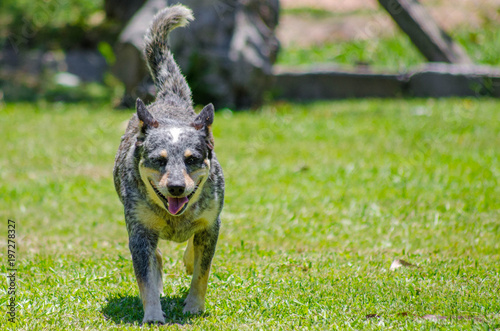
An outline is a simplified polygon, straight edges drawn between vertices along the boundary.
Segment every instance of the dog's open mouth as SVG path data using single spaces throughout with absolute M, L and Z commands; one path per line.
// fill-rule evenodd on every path
M 189 201 L 192 197 L 198 188 L 198 184 L 194 189 L 188 196 L 176 198 L 177 197 L 167 197 L 160 192 L 156 187 L 152 180 L 149 181 L 154 191 L 160 199 L 164 204 L 169 213 L 176 216 L 181 215 L 187 208 Z

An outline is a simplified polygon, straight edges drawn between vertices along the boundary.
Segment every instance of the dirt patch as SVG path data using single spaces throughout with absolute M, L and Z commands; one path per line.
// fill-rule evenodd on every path
M 328 10 L 334 12 L 347 12 L 354 11 L 362 9 L 375 9 L 379 6 L 377 1 L 363 0 L 347 0 L 349 1 L 341 0 L 282 0 L 280 1 L 282 8 L 299 8 L 303 7 L 312 8 L 323 9 Z
M 375 38 L 392 34 L 396 31 L 395 25 L 389 16 L 379 12 L 339 16 L 335 16 L 320 18 L 307 14 L 301 15 L 282 15 L 277 33 L 279 39 L 284 47 L 293 46 L 291 45 L 305 47 L 313 45 L 319 46 L 325 43 L 330 43 L 341 40 L 347 40 Z
M 342 40 L 377 38 L 388 36 L 399 32 L 389 15 L 382 9 L 377 0 L 280 0 L 283 12 L 277 34 L 284 47 L 295 45 L 304 47 Z M 500 24 L 500 0 L 421 0 L 431 14 L 444 29 L 452 33 L 456 29 L 471 29 L 478 30 L 487 23 L 494 24 Z M 316 12 L 307 10 L 304 8 L 314 8 Z M 321 10 L 318 16 L 317 10 Z

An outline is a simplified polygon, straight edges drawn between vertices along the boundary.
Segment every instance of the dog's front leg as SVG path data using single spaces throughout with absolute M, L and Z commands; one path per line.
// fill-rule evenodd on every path
M 220 220 L 218 217 L 212 227 L 201 231 L 195 234 L 193 239 L 194 261 L 194 267 L 191 285 L 189 293 L 185 301 L 185 306 L 183 310 L 184 314 L 188 313 L 195 314 L 203 312 L 205 309 L 205 297 L 207 289 L 209 275 L 212 259 L 214 255 L 219 232 Z
M 138 222 L 133 222 L 131 225 L 129 222 L 129 246 L 132 256 L 134 270 L 139 288 L 144 310 L 144 314 L 143 323 L 165 323 L 165 315 L 162 310 L 160 300 L 160 293 L 162 290 L 162 267 L 161 256 L 157 250 L 158 234 L 152 231 L 147 229 Z

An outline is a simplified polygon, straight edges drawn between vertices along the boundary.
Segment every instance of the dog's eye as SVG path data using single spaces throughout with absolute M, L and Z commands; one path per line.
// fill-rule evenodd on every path
M 155 165 L 159 167 L 163 167 L 166 166 L 167 162 L 167 159 L 162 157 L 163 158 L 159 158 L 152 160 Z
M 189 156 L 191 157 L 186 158 L 186 164 L 190 165 L 194 165 L 199 163 L 199 159 L 193 156 Z

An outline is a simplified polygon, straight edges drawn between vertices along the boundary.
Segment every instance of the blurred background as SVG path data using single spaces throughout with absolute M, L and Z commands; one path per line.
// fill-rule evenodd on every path
M 345 97 L 371 97 L 474 95 L 498 95 L 498 71 L 500 47 L 500 0 L 405 0 L 409 3 L 421 4 L 427 13 L 455 44 L 468 63 L 477 66 L 467 70 L 420 67 L 429 61 L 377 0 L 276 0 L 204 1 L 180 1 L 194 9 L 196 20 L 189 29 L 180 29 L 172 33 L 170 42 L 176 58 L 188 79 L 197 103 L 214 102 L 218 108 L 244 109 L 257 107 L 267 100 L 278 98 L 319 99 Z M 117 107 L 130 108 L 137 96 L 152 101 L 154 90 L 141 57 L 142 37 L 154 13 L 168 4 L 166 0 L 134 0 L 128 1 L 106 0 L 3 0 L 0 4 L 0 100 L 7 102 L 44 100 L 69 102 L 84 100 L 108 101 Z M 490 79 L 458 81 L 459 88 L 433 95 L 437 87 L 423 92 L 407 78 L 418 72 L 457 73 L 462 80 L 464 74 Z M 303 88 L 312 82 L 314 86 L 309 91 Z

